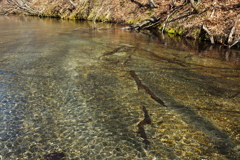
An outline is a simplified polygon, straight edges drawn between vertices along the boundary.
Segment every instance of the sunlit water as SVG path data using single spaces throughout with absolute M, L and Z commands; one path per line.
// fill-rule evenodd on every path
M 33 160 L 44 159 L 44 155 L 55 152 L 64 153 L 67 160 L 74 159 L 107 159 L 111 160 L 140 159 L 148 160 L 161 159 L 238 159 L 240 150 L 240 57 L 239 51 L 228 51 L 202 44 L 200 48 L 192 41 L 174 39 L 170 40 L 166 35 L 155 37 L 148 34 L 127 32 L 119 29 L 120 27 L 113 24 L 106 24 L 26 17 L 0 17 L 0 159 L 6 160 L 19 159 Z M 144 132 L 140 134 L 138 125 L 144 118 L 143 105 L 147 110 L 152 123 L 143 125 Z

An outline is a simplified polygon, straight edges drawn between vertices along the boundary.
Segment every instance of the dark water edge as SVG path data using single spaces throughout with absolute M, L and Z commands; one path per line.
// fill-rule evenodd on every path
M 223 45 L 219 44 L 212 45 L 210 42 L 206 41 L 196 40 L 185 38 L 171 34 L 163 34 L 153 31 L 155 32 L 151 32 L 153 36 L 154 36 L 158 39 L 160 43 L 168 48 L 179 49 L 177 50 L 188 51 L 192 51 L 193 54 L 202 57 L 217 59 L 231 63 L 231 64 L 236 66 L 236 68 L 239 68 L 239 63 L 240 50 L 236 48 L 229 49 L 229 48 Z

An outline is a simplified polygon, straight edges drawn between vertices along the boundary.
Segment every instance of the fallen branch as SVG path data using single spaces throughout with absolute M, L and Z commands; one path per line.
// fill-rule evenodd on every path
M 78 5 L 75 3 L 71 0 L 69 0 L 69 1 L 72 5 L 76 7 Z
M 140 23 L 138 23 L 129 27 L 125 28 L 122 29 L 127 29 L 139 31 L 139 30 L 149 28 L 150 25 L 151 27 L 153 23 L 155 26 L 156 22 L 158 23 L 160 19 L 153 16 L 153 17 L 150 18 L 145 20 Z
M 235 31 L 237 25 L 238 19 L 240 15 L 240 14 L 238 14 L 233 27 L 232 28 L 228 38 L 228 44 L 231 44 L 233 39 L 233 35 Z
M 240 38 L 231 45 L 228 47 L 230 48 L 237 44 L 239 41 L 240 43 Z
M 215 44 L 213 35 L 211 33 L 207 28 L 207 26 L 206 28 L 204 24 L 203 24 L 202 28 L 205 32 L 206 30 L 206 32 L 210 37 L 211 44 Z
M 216 9 L 215 5 L 214 4 L 212 12 L 210 16 L 211 17 L 213 17 Z
M 151 144 L 150 143 L 150 142 L 147 137 L 145 130 L 143 126 L 146 124 L 151 124 L 151 120 L 147 110 L 145 106 L 143 106 L 144 118 L 140 123 L 139 121 L 137 135 L 143 138 L 144 139 L 143 142 L 145 143 L 146 147 Z
M 146 29 L 153 28 L 155 26 L 159 25 L 159 23 L 161 19 L 156 20 L 154 23 L 153 23 L 149 25 L 143 27 L 140 29 Z
M 162 33 L 164 31 L 169 18 L 178 10 L 174 10 L 173 12 L 169 14 L 164 22 L 162 30 Z
M 157 8 L 157 7 L 153 0 L 148 0 L 149 2 L 150 7 L 153 8 Z
M 38 11 L 33 9 L 26 3 L 29 3 L 23 0 L 7 0 L 8 4 L 14 6 L 14 7 L 18 7 L 17 9 L 19 9 L 28 13 L 33 14 L 41 15 L 41 12 Z M 13 8 L 15 9 L 17 8 Z
M 201 2 L 200 0 L 199 0 L 196 4 L 194 0 L 190 0 L 190 2 L 195 11 L 198 13 L 200 12 L 198 6 Z

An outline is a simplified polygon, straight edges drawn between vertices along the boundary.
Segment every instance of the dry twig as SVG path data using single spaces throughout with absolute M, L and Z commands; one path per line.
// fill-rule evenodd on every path
M 216 9 L 215 5 L 214 4 L 212 12 L 210 16 L 211 17 L 213 17 Z
M 31 14 L 34 14 L 41 15 L 41 12 L 38 11 L 31 8 L 28 4 L 30 2 L 28 2 L 24 0 L 7 0 L 8 4 L 9 4 L 14 7 L 16 7 L 21 10 L 27 12 Z M 12 8 L 15 9 L 17 8 Z

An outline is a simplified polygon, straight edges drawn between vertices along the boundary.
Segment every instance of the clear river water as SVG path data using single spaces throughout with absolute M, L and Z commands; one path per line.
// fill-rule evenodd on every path
M 139 33 L 120 30 L 121 26 L 113 24 L 99 23 L 30 17 L 0 16 L 0 160 L 62 160 L 140 160 L 177 159 L 208 160 L 240 159 L 240 51 L 234 50 L 227 50 L 220 46 L 210 46 L 204 43 L 199 44 L 195 41 L 177 38 L 171 38 L 171 35 L 155 35 L 147 33 Z

